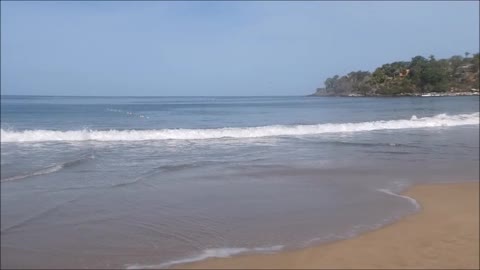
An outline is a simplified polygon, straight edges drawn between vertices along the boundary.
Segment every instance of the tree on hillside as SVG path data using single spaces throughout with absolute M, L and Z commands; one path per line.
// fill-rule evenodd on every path
M 339 77 L 340 76 L 336 75 L 335 76 L 331 78 L 327 78 L 324 83 L 325 84 L 325 88 L 327 89 L 331 89 L 335 88 L 335 85 Z

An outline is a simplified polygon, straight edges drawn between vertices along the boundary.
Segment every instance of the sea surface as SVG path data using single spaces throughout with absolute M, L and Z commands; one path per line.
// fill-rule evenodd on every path
M 245 253 L 276 252 L 351 237 L 393 222 L 420 209 L 415 200 L 399 194 L 414 183 L 479 181 L 479 97 L 338 98 L 332 97 L 77 97 L 1 96 L 1 268 L 162 268 L 210 257 L 222 257 Z

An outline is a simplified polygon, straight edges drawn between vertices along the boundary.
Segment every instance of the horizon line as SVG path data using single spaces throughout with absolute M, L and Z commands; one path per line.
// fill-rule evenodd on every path
M 131 95 L 115 95 L 117 96 L 109 95 L 44 95 L 16 94 L 0 94 L 1 97 L 6 96 L 20 96 L 43 97 L 298 97 L 309 96 L 307 95 L 177 95 L 179 96 L 171 95 L 157 95 L 159 96 L 151 95 L 135 95 L 137 96 Z

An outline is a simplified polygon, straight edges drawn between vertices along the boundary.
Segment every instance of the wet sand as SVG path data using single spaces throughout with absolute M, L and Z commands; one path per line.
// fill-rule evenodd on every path
M 421 206 L 421 210 L 417 213 L 378 230 L 363 234 L 354 238 L 295 251 L 288 251 L 272 254 L 245 255 L 228 258 L 214 258 L 190 264 L 177 265 L 176 268 L 207 269 L 247 269 L 269 268 L 274 269 L 284 269 L 359 268 L 395 269 L 404 268 L 425 268 L 438 269 L 442 268 L 457 269 L 479 269 L 479 182 L 471 183 L 418 185 L 412 188 L 404 195 L 417 199 Z

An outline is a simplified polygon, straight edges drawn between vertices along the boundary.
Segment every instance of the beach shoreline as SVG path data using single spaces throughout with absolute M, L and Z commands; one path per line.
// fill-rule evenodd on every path
M 479 181 L 463 183 L 440 183 L 415 185 L 402 194 L 418 201 L 421 207 L 419 211 L 396 222 L 375 230 L 347 239 L 291 251 L 283 251 L 272 254 L 241 255 L 225 258 L 211 258 L 197 262 L 174 265 L 173 268 L 182 269 L 295 269 L 373 268 L 392 269 L 404 268 L 463 269 L 479 269 Z

